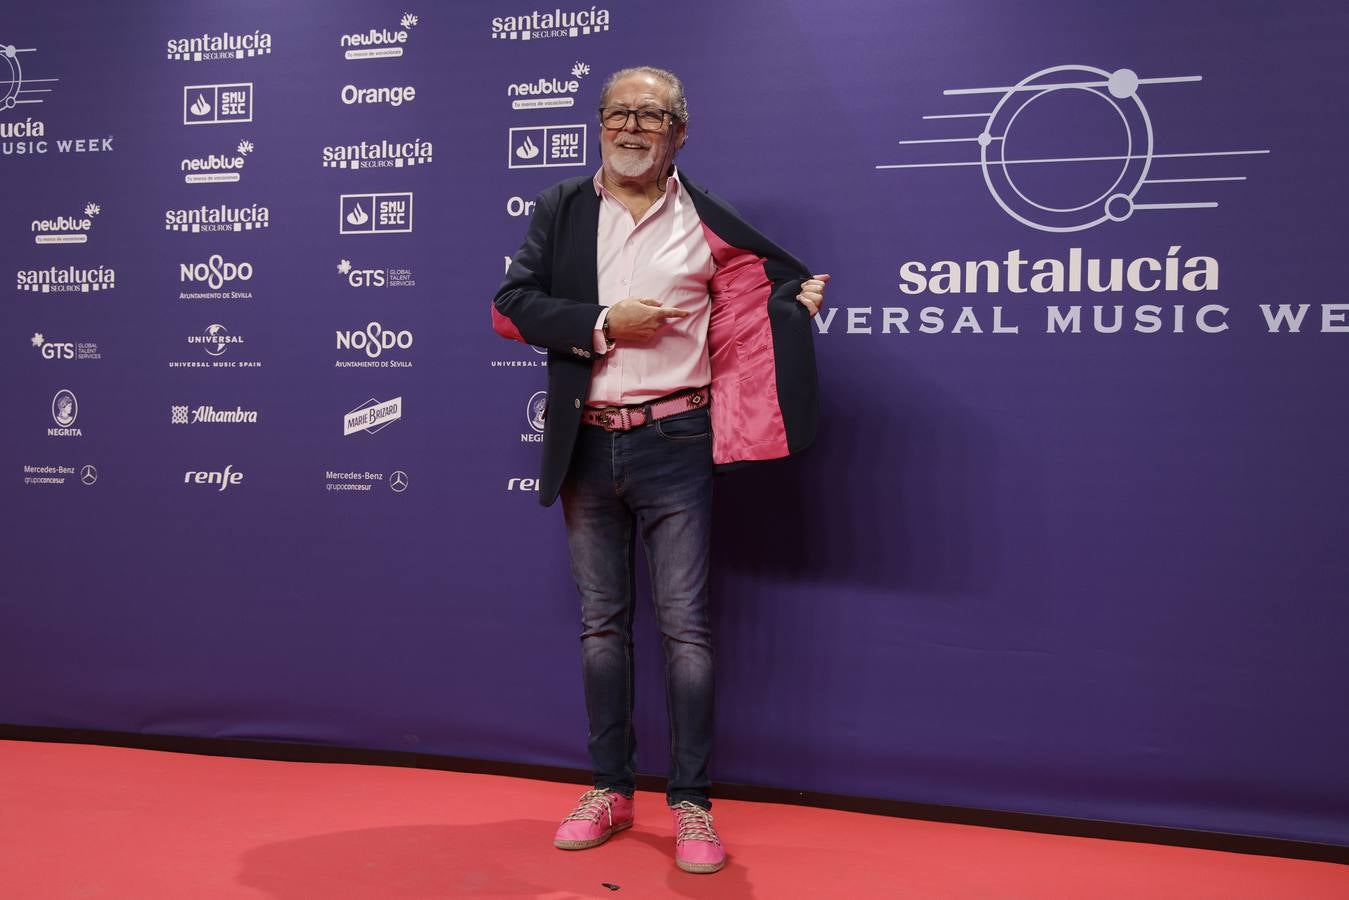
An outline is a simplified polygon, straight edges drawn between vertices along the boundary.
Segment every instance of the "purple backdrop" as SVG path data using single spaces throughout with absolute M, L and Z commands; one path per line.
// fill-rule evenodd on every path
M 717 780 L 920 801 L 1349 843 L 1346 611 L 1345 353 L 1349 316 L 1338 271 L 1349 195 L 1341 170 L 1349 11 L 1329 1 L 1278 11 L 1266 4 L 692 3 L 675 16 L 621 4 L 543 9 L 478 2 L 405 8 L 384 2 L 144 4 L 135 15 L 91 1 L 7 12 L 0 126 L 4 180 L 1 394 L 10 422 L 0 453 L 6 583 L 0 636 L 0 722 L 164 734 L 305 741 L 575 766 L 585 765 L 575 606 L 557 509 L 539 510 L 531 490 L 538 448 L 526 407 L 543 385 L 542 356 L 491 335 L 487 305 L 539 189 L 597 166 L 593 112 L 603 75 L 622 64 L 663 64 L 685 75 L 693 116 L 682 166 L 833 281 L 819 336 L 823 436 L 805 457 L 719 480 L 715 586 L 719 677 Z M 659 652 L 646 606 L 639 617 L 639 759 L 644 772 L 666 768 Z

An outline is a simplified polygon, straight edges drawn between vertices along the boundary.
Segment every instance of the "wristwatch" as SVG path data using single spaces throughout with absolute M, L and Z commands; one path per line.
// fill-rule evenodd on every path
M 610 330 L 609 315 L 606 313 L 603 320 L 601 329 L 608 348 L 612 348 L 615 344 L 615 343 L 610 334 Z

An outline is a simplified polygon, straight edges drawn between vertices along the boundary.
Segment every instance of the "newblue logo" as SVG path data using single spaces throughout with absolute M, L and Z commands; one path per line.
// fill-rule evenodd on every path
M 418 25 L 419 17 L 411 13 L 405 13 L 400 20 L 401 29 L 372 28 L 367 31 L 342 35 L 340 43 L 345 49 L 344 58 L 348 60 L 357 60 L 396 57 L 401 57 L 409 37 L 410 30 Z
M 55 219 L 33 220 L 30 229 L 35 235 L 35 244 L 82 244 L 88 241 L 88 232 L 92 229 L 95 217 L 102 211 L 98 204 L 90 202 L 84 207 L 83 216 L 59 216 Z

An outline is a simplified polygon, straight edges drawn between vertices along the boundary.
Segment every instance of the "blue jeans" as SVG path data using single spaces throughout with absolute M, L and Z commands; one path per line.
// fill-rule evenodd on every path
M 633 727 L 633 614 L 635 603 L 634 536 L 640 534 L 650 568 L 654 608 L 664 650 L 671 753 L 667 798 L 671 805 L 686 800 L 710 809 L 708 767 L 713 725 L 713 667 L 708 600 L 712 481 L 710 413 L 701 408 L 625 432 L 607 432 L 596 426 L 583 425 L 561 496 L 567 529 L 572 571 L 581 598 L 583 683 L 589 724 L 588 746 L 596 785 L 631 796 L 635 787 L 635 735 Z

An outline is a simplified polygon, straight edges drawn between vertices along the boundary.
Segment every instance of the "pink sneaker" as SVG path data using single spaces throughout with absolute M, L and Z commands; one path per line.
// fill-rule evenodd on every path
M 603 843 L 616 833 L 632 826 L 634 818 L 634 800 L 609 789 L 595 789 L 584 792 L 575 808 L 560 825 L 555 835 L 554 844 L 558 849 L 571 850 L 587 849 Z
M 713 826 L 713 818 L 708 811 L 689 801 L 683 801 L 671 807 L 674 817 L 676 840 L 676 861 L 679 868 L 690 873 L 711 873 L 720 870 L 725 864 L 725 850 Z

